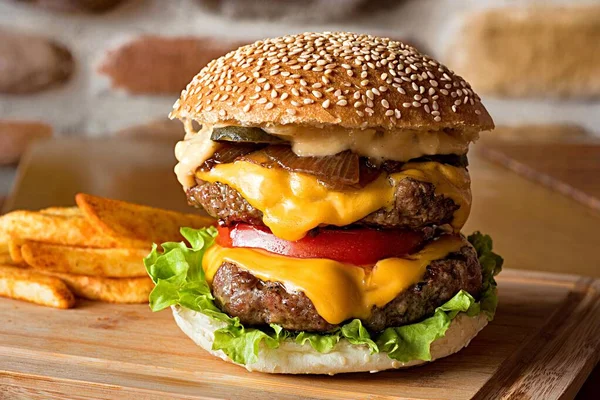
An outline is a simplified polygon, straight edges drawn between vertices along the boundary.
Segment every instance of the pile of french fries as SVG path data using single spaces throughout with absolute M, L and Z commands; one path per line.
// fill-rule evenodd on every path
M 153 285 L 144 268 L 143 259 L 150 251 L 153 243 L 184 240 L 178 231 L 184 226 L 198 228 L 214 224 L 214 220 L 200 215 L 186 214 L 79 193 L 76 197 L 77 207 L 60 208 L 54 207 L 36 211 L 15 211 L 0 217 L 0 296 L 12 298 L 58 308 L 69 308 L 75 305 L 75 297 L 117 303 L 146 303 Z

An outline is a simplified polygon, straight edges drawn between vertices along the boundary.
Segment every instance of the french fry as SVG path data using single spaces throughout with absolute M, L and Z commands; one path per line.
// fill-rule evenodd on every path
M 31 240 L 58 244 L 99 248 L 112 248 L 116 247 L 137 248 L 148 248 L 149 242 L 136 239 L 117 239 L 101 234 L 82 216 L 65 216 L 28 211 L 14 211 L 0 217 L 0 227 L 11 236 L 26 240 Z
M 123 278 L 147 276 L 142 260 L 149 253 L 150 249 L 123 249 L 119 248 L 105 249 L 97 249 L 67 246 L 57 245 L 33 241 L 25 241 L 21 247 L 21 254 L 26 264 L 34 268 L 46 271 L 63 272 L 80 275 Z
M 148 303 L 148 297 L 154 286 L 154 284 L 149 277 L 129 278 L 120 278 L 122 279 L 96 277 L 55 272 L 49 272 L 50 275 L 55 276 L 65 282 L 70 289 L 76 296 L 92 300 L 97 300 L 114 303 Z
M 159 243 L 170 241 L 178 241 L 183 239 L 179 231 L 181 227 L 200 228 L 215 224 L 215 220 L 209 217 L 166 210 L 110 199 L 80 193 L 76 195 L 76 203 L 90 222 L 100 231 L 107 235 L 117 238 L 140 239 L 146 242 Z
M 42 305 L 58 308 L 71 308 L 75 303 L 75 298 L 64 282 L 57 278 L 49 276 L 27 269 L 10 266 L 0 265 L 0 296 L 26 301 Z
M 49 215 L 66 216 L 64 217 L 73 216 L 81 216 L 82 214 L 81 210 L 77 207 L 51 207 L 44 209 L 40 210 L 41 213 Z
M 22 242 L 20 239 L 16 238 L 12 238 L 9 242 L 8 247 L 10 256 L 13 264 L 21 265 L 25 265 L 25 262 L 22 256 L 21 245 L 22 247 Z
M 12 258 L 8 252 L 0 252 L 0 265 L 14 265 Z

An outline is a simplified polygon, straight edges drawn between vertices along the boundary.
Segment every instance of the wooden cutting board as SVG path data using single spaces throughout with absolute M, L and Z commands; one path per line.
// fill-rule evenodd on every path
M 507 270 L 499 276 L 500 304 L 495 320 L 460 353 L 422 367 L 371 374 L 366 373 L 331 376 L 288 376 L 253 373 L 210 356 L 179 331 L 168 311 L 152 314 L 146 305 L 114 305 L 84 301 L 73 310 L 56 310 L 0 298 L 0 398 L 53 399 L 179 399 L 220 398 L 251 399 L 264 398 L 293 399 L 420 399 L 519 398 L 572 399 L 600 356 L 600 280 L 575 276 Z

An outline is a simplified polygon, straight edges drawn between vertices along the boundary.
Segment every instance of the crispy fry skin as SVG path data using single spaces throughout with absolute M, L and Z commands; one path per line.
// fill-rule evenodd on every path
M 81 210 L 77 207 L 51 207 L 40 210 L 39 212 L 49 215 L 54 215 L 67 217 L 72 216 L 81 216 L 82 214 Z
M 67 285 L 78 297 L 114 303 L 147 303 L 149 295 L 154 285 L 149 277 L 129 278 L 120 278 L 120 279 L 96 277 L 55 272 L 47 272 L 63 280 Z
M 58 308 L 71 308 L 75 303 L 75 298 L 64 282 L 57 278 L 49 276 L 27 269 L 10 266 L 0 265 L 0 296 L 26 301 L 42 305 Z
M 15 265 L 9 252 L 0 252 L 0 265 Z
M 110 199 L 80 193 L 76 197 L 76 202 L 83 213 L 96 228 L 105 234 L 113 237 L 130 238 L 135 238 L 151 243 L 160 243 L 170 241 L 183 240 L 179 232 L 181 227 L 199 228 L 215 224 L 215 220 L 209 217 L 192 214 L 186 214 Z
M 9 241 L 8 246 L 9 254 L 12 260 L 12 264 L 19 265 L 26 265 L 26 264 L 23 258 L 21 249 L 23 241 L 18 238 L 14 237 Z
M 71 215 L 67 216 L 28 211 L 15 211 L 0 217 L 0 227 L 11 236 L 26 240 L 32 240 L 50 243 L 66 245 L 100 248 L 126 247 L 131 248 L 148 248 L 149 242 L 137 239 L 115 239 L 102 234 L 93 227 L 83 216 Z
M 151 249 L 124 249 L 120 248 L 106 249 L 96 249 L 57 245 L 32 241 L 24 241 L 21 248 L 21 254 L 26 264 L 36 269 L 47 271 L 64 272 L 79 275 L 85 275 L 120 278 L 139 277 L 148 275 L 142 261 Z

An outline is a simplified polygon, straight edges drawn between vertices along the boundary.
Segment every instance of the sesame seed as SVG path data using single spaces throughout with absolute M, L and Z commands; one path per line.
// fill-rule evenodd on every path
M 407 108 L 411 107 L 411 103 L 406 102 L 401 105 L 405 108 Z
M 294 109 L 287 109 L 286 112 L 291 115 L 296 115 L 296 110 Z
M 325 100 L 322 104 L 322 107 L 326 109 L 330 106 L 330 100 L 329 99 Z
M 280 98 L 282 101 L 288 98 L 289 94 L 285 92 L 281 94 Z
M 382 106 L 387 109 L 388 107 L 389 109 L 389 103 L 386 99 L 382 99 L 381 102 Z
M 343 99 L 341 100 L 339 100 L 336 104 L 340 106 L 346 106 L 348 104 L 347 100 Z
M 308 105 L 309 104 L 315 103 L 314 102 L 314 100 L 306 98 L 307 99 L 303 99 L 303 103 Z
M 298 89 L 294 88 L 292 88 L 291 91 L 293 95 L 298 96 L 299 96 L 300 93 L 299 93 Z
M 258 104 L 262 104 L 267 103 L 267 99 L 265 98 L 260 98 L 255 102 Z
M 250 111 L 251 107 L 251 105 L 250 104 L 246 104 L 243 108 L 243 111 L 246 112 Z
M 265 109 L 272 109 L 274 106 L 275 105 L 271 102 L 270 102 L 265 105 Z
M 418 107 L 422 106 L 420 105 L 422 104 L 416 101 L 412 102 L 412 104 L 413 106 L 418 108 Z
M 365 79 L 366 80 L 363 80 L 360 82 L 361 86 L 367 86 L 369 84 L 369 80 Z
M 350 77 L 354 76 L 353 75 L 353 71 L 351 70 L 347 70 L 347 75 Z
M 392 116 L 394 115 L 394 111 L 392 110 L 388 110 L 385 112 L 385 116 Z
M 481 115 L 481 111 L 479 110 L 475 110 L 475 114 L 477 115 Z
M 399 109 L 395 109 L 394 112 L 395 116 L 397 119 L 401 119 L 401 111 Z
M 439 116 L 435 116 L 434 119 L 435 122 L 439 122 L 441 121 L 441 117 Z
M 360 108 L 363 104 L 362 102 L 358 101 L 356 102 L 352 105 L 356 108 Z
M 274 88 L 271 92 L 271 96 L 272 98 L 276 98 L 278 94 L 276 90 Z
M 320 98 L 322 97 L 322 93 L 318 92 L 320 91 L 313 90 L 312 92 L 313 96 L 317 97 L 315 98 Z

